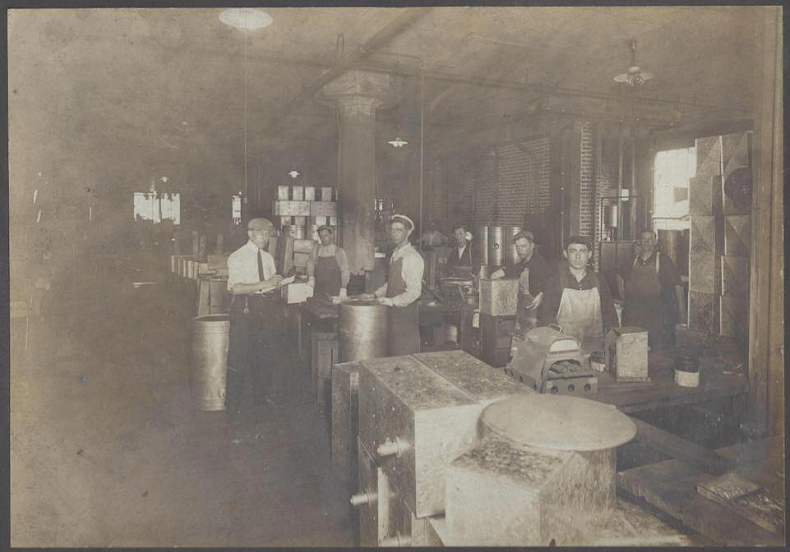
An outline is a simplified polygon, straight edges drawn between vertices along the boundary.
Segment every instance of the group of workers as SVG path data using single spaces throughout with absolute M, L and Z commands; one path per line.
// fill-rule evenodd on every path
M 513 237 L 519 261 L 494 271 L 489 277 L 519 279 L 517 322 L 522 331 L 552 323 L 579 340 L 583 351 L 590 352 L 603 349 L 604 337 L 609 329 L 620 326 L 609 286 L 589 265 L 593 253 L 591 241 L 586 237 L 572 236 L 565 241 L 561 259 L 554 267 L 537 252 L 533 232 L 521 231 Z M 278 291 L 284 281 L 267 249 L 270 236 L 277 231 L 268 219 L 256 218 L 248 222 L 249 241 L 228 258 L 228 289 L 232 295 L 226 393 L 226 407 L 232 418 L 239 419 L 245 380 L 252 383 L 254 402 L 258 404 L 278 401 L 271 394 L 271 360 L 282 336 Z M 675 323 L 685 320 L 684 296 L 681 280 L 672 260 L 658 251 L 656 236 L 651 229 L 640 233 L 639 250 L 628 270 L 618 276 L 618 293 L 623 303 L 622 325 L 648 329 L 651 348 L 662 348 L 675 345 Z M 420 352 L 419 299 L 422 293 L 424 259 L 409 241 L 415 225 L 407 215 L 395 214 L 390 219 L 389 236 L 396 246 L 390 258 L 387 282 L 373 293 L 362 293 L 356 299 L 375 302 L 388 307 L 389 356 L 397 356 Z M 324 225 L 318 231 L 320 243 L 315 246 L 308 260 L 308 282 L 316 293 L 345 299 L 350 275 L 347 258 L 343 249 L 334 243 L 334 230 Z M 472 236 L 463 225 L 453 229 L 456 243 L 447 260 L 447 271 L 453 275 L 479 275 L 480 265 L 471 245 Z

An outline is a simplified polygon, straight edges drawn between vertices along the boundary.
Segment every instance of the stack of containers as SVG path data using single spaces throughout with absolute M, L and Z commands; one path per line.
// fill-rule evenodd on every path
M 291 236 L 294 240 L 294 267 L 299 271 L 306 269 L 307 259 L 314 243 L 318 241 L 319 237 L 317 231 L 320 226 L 327 225 L 337 229 L 337 205 L 335 193 L 333 187 L 320 187 L 292 185 L 279 185 L 277 189 L 277 197 L 274 204 L 274 215 L 283 234 Z

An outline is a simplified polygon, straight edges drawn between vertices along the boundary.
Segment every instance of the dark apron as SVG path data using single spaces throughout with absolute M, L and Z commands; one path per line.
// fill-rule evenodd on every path
M 649 343 L 653 346 L 659 346 L 663 341 L 663 314 L 661 295 L 661 287 L 655 263 L 650 263 L 643 265 L 635 261 L 629 278 L 625 283 L 625 295 L 623 309 L 623 326 L 636 326 L 646 329 L 649 333 Z
M 241 405 L 245 380 L 252 383 L 253 396 L 255 403 L 262 403 L 271 392 L 272 372 L 277 363 L 275 357 L 282 326 L 279 320 L 279 302 L 275 293 L 270 293 L 265 295 L 233 295 L 231 303 L 226 388 L 226 407 L 229 411 L 238 410 Z
M 389 307 L 388 312 L 389 334 L 388 339 L 388 356 L 398 356 L 416 353 L 420 352 L 419 319 L 419 302 L 415 301 L 404 307 Z M 406 283 L 402 276 L 402 258 L 390 263 L 386 297 L 394 297 L 406 291 Z
M 471 245 L 469 242 L 460 258 L 458 256 L 458 250 L 457 246 L 453 251 L 453 258 L 456 264 L 452 267 L 450 276 L 455 277 L 465 277 L 473 275 L 473 266 L 471 252 Z
M 314 274 L 315 278 L 315 295 L 318 296 L 323 292 L 330 296 L 338 296 L 342 285 L 341 271 L 335 255 L 325 257 L 317 256 Z

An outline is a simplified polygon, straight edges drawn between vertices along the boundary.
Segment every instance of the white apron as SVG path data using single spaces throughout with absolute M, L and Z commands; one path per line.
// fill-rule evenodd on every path
M 594 351 L 604 350 L 604 339 L 600 295 L 596 285 L 590 289 L 584 290 L 577 290 L 569 288 L 564 288 L 561 298 L 557 316 L 557 322 L 562 328 L 562 332 L 573 336 L 580 341 L 583 352 L 588 354 Z

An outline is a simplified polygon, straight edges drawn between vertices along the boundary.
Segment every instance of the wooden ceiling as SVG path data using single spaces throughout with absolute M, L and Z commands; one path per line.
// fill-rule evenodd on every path
M 93 156 L 95 164 L 153 169 L 178 156 L 185 164 L 201 164 L 216 174 L 236 170 L 243 155 L 246 122 L 248 157 L 255 159 L 268 149 L 313 142 L 333 143 L 337 130 L 334 112 L 320 100 L 320 83 L 346 67 L 361 66 L 397 74 L 396 99 L 378 112 L 382 137 L 397 126 L 402 134 L 419 134 L 420 114 L 424 118 L 426 148 L 440 147 L 445 142 L 462 143 L 466 135 L 480 127 L 522 121 L 553 106 L 613 117 L 640 117 L 640 123 L 656 127 L 752 117 L 757 16 L 760 7 L 441 7 L 433 8 L 268 8 L 273 24 L 253 32 L 234 29 L 219 21 L 220 9 L 130 9 L 8 10 L 9 135 L 11 163 Z M 638 40 L 637 63 L 656 77 L 636 91 L 612 81 L 630 65 L 628 41 Z

